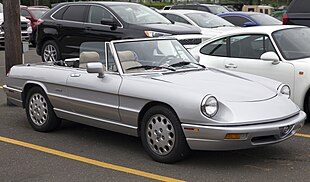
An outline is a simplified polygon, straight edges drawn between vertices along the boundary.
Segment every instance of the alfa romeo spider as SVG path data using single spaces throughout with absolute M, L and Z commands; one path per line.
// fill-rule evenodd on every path
M 177 40 L 168 38 L 118 40 L 104 43 L 96 42 L 86 42 L 82 44 L 79 58 L 59 62 L 17 65 L 11 68 L 4 88 L 9 102 L 24 107 L 30 124 L 35 131 L 47 132 L 57 129 L 63 119 L 139 137 L 147 153 L 156 161 L 167 163 L 179 161 L 189 154 L 190 150 L 235 150 L 262 146 L 283 141 L 291 137 L 303 126 L 306 115 L 299 107 L 290 100 L 290 90 L 289 86 L 270 79 L 244 73 L 240 73 L 210 68 L 200 65 L 191 55 Z

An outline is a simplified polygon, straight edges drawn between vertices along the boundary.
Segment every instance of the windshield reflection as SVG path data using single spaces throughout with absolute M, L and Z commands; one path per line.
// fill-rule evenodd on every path
M 177 40 L 143 40 L 145 41 L 123 42 L 115 43 L 115 48 L 121 65 L 124 73 L 135 73 L 161 71 L 175 71 L 180 69 L 197 68 L 202 68 L 196 61 L 187 51 Z

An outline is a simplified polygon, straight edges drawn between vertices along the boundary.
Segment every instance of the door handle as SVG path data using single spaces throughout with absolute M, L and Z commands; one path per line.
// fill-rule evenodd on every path
M 80 77 L 81 75 L 77 73 L 74 73 L 69 76 L 73 77 Z
M 232 63 L 229 63 L 225 65 L 225 68 L 229 68 L 227 69 L 233 68 L 237 68 L 237 65 L 236 65 Z

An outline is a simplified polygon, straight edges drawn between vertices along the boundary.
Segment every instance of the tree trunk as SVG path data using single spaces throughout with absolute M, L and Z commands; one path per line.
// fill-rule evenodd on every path
M 6 73 L 8 73 L 11 67 L 17 64 L 21 64 L 22 62 L 22 51 L 21 32 L 20 11 L 20 1 L 18 0 L 4 0 L 3 2 L 4 16 L 5 48 L 5 59 Z

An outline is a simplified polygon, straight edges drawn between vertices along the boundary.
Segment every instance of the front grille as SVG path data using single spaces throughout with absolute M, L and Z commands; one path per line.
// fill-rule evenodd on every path
M 27 31 L 28 27 L 28 23 L 26 22 L 21 22 L 21 30 L 23 31 Z M 3 32 L 4 30 L 4 21 L 1 25 L 1 27 L 0 27 Z
M 24 22 L 21 22 L 21 29 L 22 31 L 26 31 L 28 27 L 28 23 Z
M 183 45 L 193 45 L 200 44 L 202 41 L 202 39 L 199 38 L 195 39 L 182 39 L 178 41 Z

